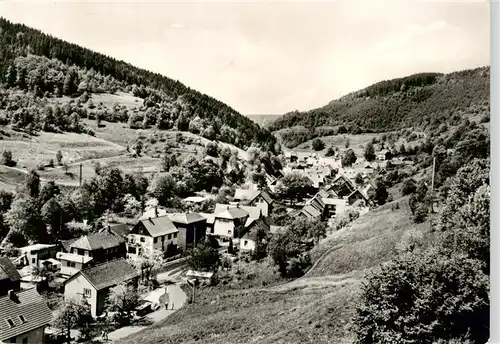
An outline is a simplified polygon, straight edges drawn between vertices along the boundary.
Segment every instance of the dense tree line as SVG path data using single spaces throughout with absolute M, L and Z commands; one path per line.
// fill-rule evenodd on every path
M 87 102 L 89 93 L 102 92 L 113 93 L 118 90 L 129 92 L 144 99 L 144 106 L 139 112 L 109 116 L 108 112 L 99 113 L 101 120 L 117 120 L 130 123 L 134 126 L 139 121 L 147 127 L 153 125 L 161 129 L 175 129 L 195 132 L 205 128 L 200 134 L 210 139 L 216 139 L 234 144 L 242 148 L 248 146 L 253 142 L 262 145 L 266 150 L 274 151 L 276 141 L 273 135 L 233 109 L 219 101 L 189 88 L 180 83 L 156 73 L 137 68 L 127 63 L 66 42 L 20 24 L 14 24 L 0 17 L 0 78 L 9 90 L 14 87 L 34 94 L 35 98 L 66 95 L 83 97 L 82 102 Z M 21 106 L 25 111 L 18 116 L 35 126 L 36 120 L 27 106 Z M 8 121 L 13 122 L 9 113 Z M 60 130 L 71 130 L 65 127 Z
M 326 128 L 314 129 L 320 127 L 329 127 L 333 134 L 340 134 L 344 132 L 355 134 L 363 132 L 382 132 L 411 127 L 422 129 L 431 125 L 438 125 L 446 123 L 453 117 L 462 113 L 482 113 L 489 114 L 489 66 L 445 75 L 435 74 L 422 74 L 405 78 L 382 82 L 334 101 L 324 107 L 304 112 L 295 111 L 286 114 L 272 122 L 269 126 L 269 130 L 276 131 L 280 130 L 279 135 L 284 138 L 283 143 L 290 148 L 318 136 L 331 135 L 322 133 Z

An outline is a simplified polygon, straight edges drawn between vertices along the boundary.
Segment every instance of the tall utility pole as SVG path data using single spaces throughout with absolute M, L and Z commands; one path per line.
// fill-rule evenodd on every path
M 79 185 L 81 188 L 82 182 L 82 163 L 80 163 L 79 168 Z

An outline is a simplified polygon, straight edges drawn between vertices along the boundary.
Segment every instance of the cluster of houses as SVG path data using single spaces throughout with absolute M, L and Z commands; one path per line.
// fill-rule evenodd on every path
M 144 253 L 156 250 L 172 257 L 205 241 L 206 236 L 213 236 L 221 242 L 232 242 L 242 252 L 250 252 L 256 248 L 257 229 L 263 227 L 271 235 L 281 232 L 283 227 L 271 225 L 268 219 L 276 203 L 272 195 L 278 179 L 268 176 L 268 188 L 261 190 L 253 183 L 244 189 L 236 189 L 232 202 L 225 204 L 216 204 L 212 213 L 183 212 L 154 205 L 148 206 L 133 226 L 123 224 L 109 225 L 94 233 L 62 242 L 58 245 L 48 245 L 36 244 L 21 248 L 19 257 L 14 259 L 0 258 L 0 319 L 0 342 L 24 343 L 43 342 L 43 329 L 50 322 L 51 313 L 34 286 L 41 278 L 32 273 L 34 267 L 42 267 L 57 274 L 58 281 L 64 284 L 64 299 L 85 298 L 90 305 L 93 316 L 99 316 L 104 310 L 104 302 L 111 288 L 121 283 L 138 284 L 139 274 L 127 260 L 139 258 Z M 298 173 L 310 179 L 315 193 L 297 208 L 289 209 L 288 217 L 327 221 L 355 207 L 367 212 L 377 186 L 372 182 L 374 175 L 386 173 L 391 158 L 381 152 L 376 162 L 368 162 L 360 157 L 352 166 L 343 168 L 339 158 L 325 158 L 309 153 L 286 152 L 286 166 L 281 173 Z M 190 201 L 196 203 L 205 198 L 192 196 Z M 392 159 L 393 165 L 406 162 Z

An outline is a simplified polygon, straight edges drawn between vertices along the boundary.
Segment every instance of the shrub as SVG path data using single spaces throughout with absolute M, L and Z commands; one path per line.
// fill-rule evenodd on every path
M 432 250 L 428 253 L 409 253 L 402 255 L 382 268 L 380 272 L 374 273 L 367 278 L 367 283 L 362 287 L 361 304 L 357 307 L 354 324 L 356 343 L 362 344 L 375 343 L 402 343 L 406 344 L 433 343 L 439 340 L 447 341 L 455 339 L 470 340 L 477 343 L 486 343 L 489 335 L 489 296 L 488 277 L 481 272 L 479 262 L 462 255 L 445 256 L 437 250 Z
M 324 149 L 325 148 L 325 144 L 324 143 L 321 139 L 317 138 L 315 139 L 314 139 L 312 143 L 312 147 L 315 151 L 319 151 Z
M 417 186 L 416 182 L 412 179 L 408 179 L 404 181 L 404 182 L 401 189 L 401 194 L 404 196 L 409 195 L 416 192 L 417 190 Z
M 330 157 L 335 156 L 335 152 L 336 153 L 334 148 L 331 145 L 326 152 L 325 155 L 325 157 Z
M 7 166 L 12 167 L 16 166 L 17 163 L 13 160 L 12 152 L 8 150 L 5 150 L 4 152 L 3 150 L 1 164 Z

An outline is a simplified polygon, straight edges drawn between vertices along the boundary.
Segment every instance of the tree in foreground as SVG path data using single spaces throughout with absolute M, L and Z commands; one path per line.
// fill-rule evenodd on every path
M 71 343 L 71 336 L 70 329 L 77 328 L 81 331 L 83 338 L 87 339 L 89 337 L 91 326 L 93 320 L 91 313 L 89 304 L 84 301 L 79 303 L 74 300 L 69 300 L 64 302 L 53 322 L 54 327 L 64 330 L 66 332 L 67 344 Z
M 476 160 L 460 169 L 450 181 L 446 200 L 438 215 L 435 235 L 441 238 L 430 248 L 425 247 L 397 257 L 377 272 L 369 276 L 361 294 L 361 302 L 357 309 L 354 328 L 358 343 L 394 342 L 399 343 L 446 343 L 450 342 L 481 343 L 487 342 L 489 335 L 489 294 L 490 248 L 489 244 L 490 232 L 490 205 L 489 166 L 484 161 Z
M 201 244 L 195 248 L 187 251 L 188 259 L 187 263 L 190 268 L 197 271 L 212 271 L 216 270 L 219 265 L 220 261 L 220 256 L 219 251 L 211 246 L 205 244 Z
M 132 310 L 135 310 L 139 303 L 140 297 L 137 289 L 133 286 L 122 283 L 110 289 L 110 292 L 107 301 L 107 310 L 112 312 L 114 311 L 118 312 L 117 318 L 121 325 L 127 325 L 131 323 Z
M 387 189 L 387 188 L 384 182 L 380 180 L 376 182 L 375 199 L 378 205 L 382 205 L 385 204 L 389 195 Z
M 154 250 L 144 249 L 138 257 L 129 261 L 140 274 L 142 282 L 147 282 L 153 278 L 153 271 L 163 266 L 164 262 L 165 262 L 163 253 L 158 250 Z
M 378 343 L 433 343 L 439 340 L 469 340 L 475 343 L 486 343 L 489 335 L 489 286 L 488 277 L 481 272 L 479 262 L 463 255 L 445 256 L 435 251 L 424 255 L 416 254 L 409 254 L 391 262 L 378 273 L 371 275 L 362 289 L 361 304 L 357 309 L 355 320 L 355 335 L 359 344 Z

